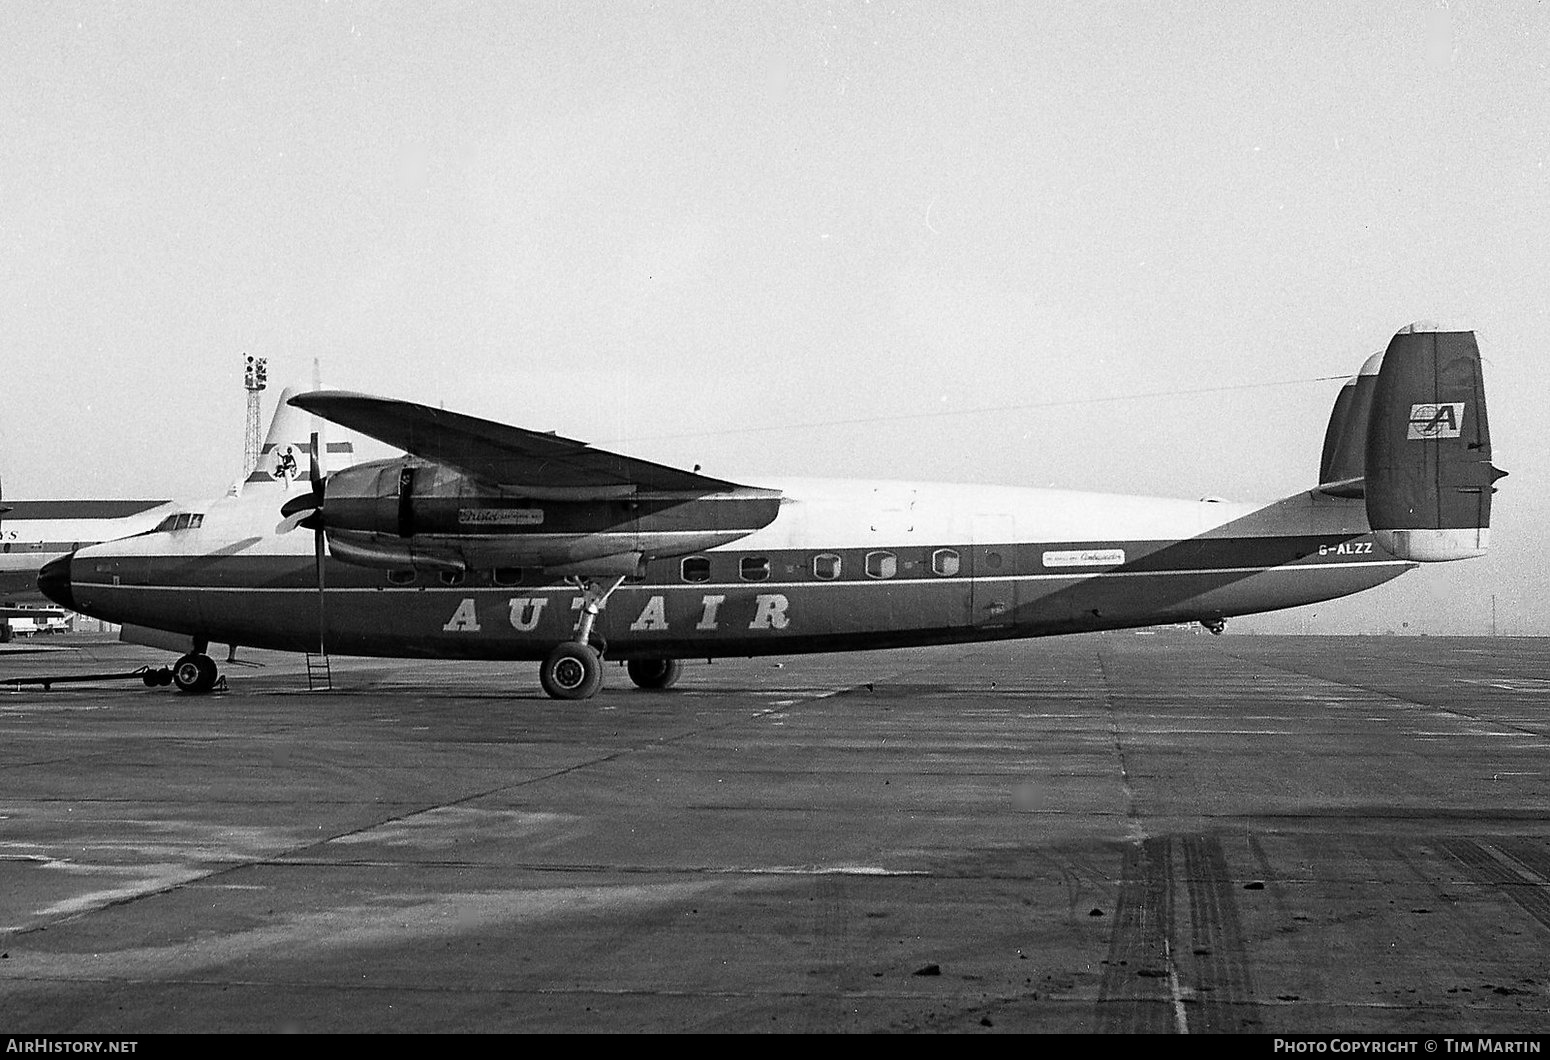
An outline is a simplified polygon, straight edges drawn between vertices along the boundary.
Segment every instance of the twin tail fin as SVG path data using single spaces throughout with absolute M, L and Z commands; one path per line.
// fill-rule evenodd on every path
M 1491 443 L 1479 352 L 1474 333 L 1415 323 L 1397 332 L 1384 352 L 1369 359 L 1339 395 L 1325 436 L 1319 490 L 1336 496 L 1365 498 L 1368 521 L 1380 546 L 1400 558 L 1426 562 L 1483 556 L 1488 546 L 1491 503 L 1495 482 L 1505 474 L 1491 464 Z

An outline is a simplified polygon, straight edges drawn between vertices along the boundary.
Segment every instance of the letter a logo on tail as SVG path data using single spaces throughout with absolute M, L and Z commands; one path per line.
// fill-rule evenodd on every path
M 1465 402 L 1433 404 L 1412 404 L 1408 424 L 1407 440 L 1424 440 L 1460 437 Z

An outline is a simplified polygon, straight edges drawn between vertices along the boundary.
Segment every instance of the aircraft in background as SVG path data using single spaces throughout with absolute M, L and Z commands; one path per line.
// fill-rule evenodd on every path
M 87 545 L 149 530 L 159 525 L 170 508 L 170 502 L 138 500 L 15 500 L 0 503 L 0 642 L 9 641 L 15 633 L 50 627 L 66 613 L 48 605 L 36 584 L 38 573 L 47 562 Z
M 1412 324 L 1340 391 L 1326 432 L 1318 487 L 1265 504 L 1202 502 L 1014 487 L 812 480 L 749 486 L 595 449 L 581 442 L 399 401 L 340 392 L 300 394 L 289 404 L 401 449 L 408 455 L 328 472 L 315 460 L 284 498 L 247 493 L 209 511 L 201 522 L 82 549 L 48 564 L 38 585 L 60 605 L 101 618 L 173 631 L 183 640 L 174 680 L 184 692 L 208 691 L 217 679 L 209 641 L 295 651 L 402 657 L 537 660 L 546 693 L 577 700 L 597 692 L 603 656 L 624 661 L 636 685 L 663 689 L 678 679 L 682 659 L 834 651 L 1018 638 L 1195 621 L 1217 633 L 1228 617 L 1313 603 L 1369 589 L 1423 563 L 1479 556 L 1486 551 L 1494 481 L 1480 360 L 1473 333 Z

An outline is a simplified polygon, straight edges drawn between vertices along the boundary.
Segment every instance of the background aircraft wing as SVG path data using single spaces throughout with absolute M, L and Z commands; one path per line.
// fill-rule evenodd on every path
M 394 446 L 423 459 L 447 465 L 500 486 L 610 495 L 633 490 L 705 493 L 737 489 L 737 484 L 594 448 L 579 441 L 552 434 L 536 432 L 409 402 L 341 391 L 321 391 L 295 396 L 289 403 L 339 425 Z

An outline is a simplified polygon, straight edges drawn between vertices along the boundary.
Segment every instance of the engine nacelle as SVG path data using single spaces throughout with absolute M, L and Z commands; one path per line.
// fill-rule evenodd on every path
M 610 489 L 524 491 L 493 486 L 441 465 L 405 458 L 358 465 L 330 474 L 324 486 L 324 525 L 333 554 L 341 560 L 375 568 L 460 571 L 472 568 L 602 568 L 601 573 L 633 573 L 644 559 L 691 554 L 739 539 L 773 521 L 782 501 L 779 492 L 743 487 L 719 493 L 639 493 L 627 486 Z

